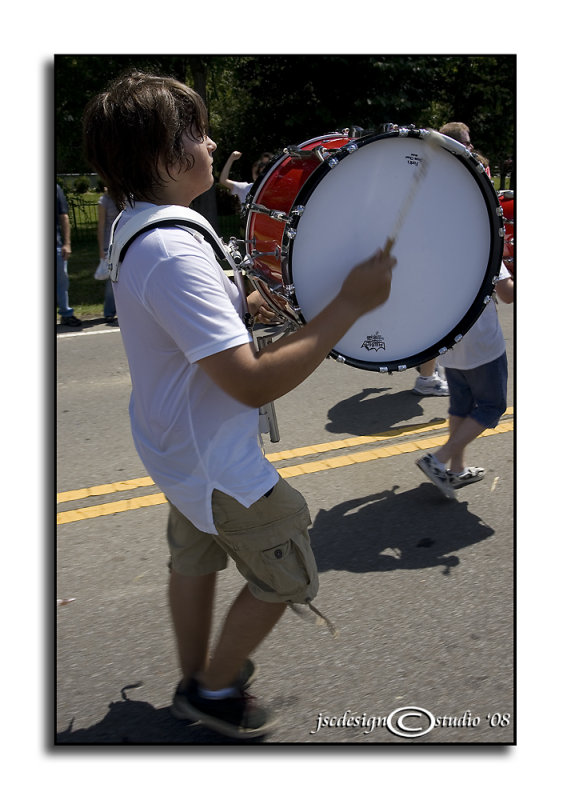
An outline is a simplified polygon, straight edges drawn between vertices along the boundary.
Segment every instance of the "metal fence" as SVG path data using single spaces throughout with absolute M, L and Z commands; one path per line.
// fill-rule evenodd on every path
M 97 234 L 98 210 L 98 201 L 87 200 L 79 196 L 72 196 L 67 197 L 72 236 L 73 242 L 96 240 Z M 239 214 L 233 215 L 219 215 L 215 228 L 224 241 L 228 241 L 233 236 L 240 238 L 242 230 L 242 222 Z
M 67 196 L 72 237 L 72 241 L 84 241 L 96 239 L 97 234 L 98 206 L 97 201 L 89 201 L 79 196 Z

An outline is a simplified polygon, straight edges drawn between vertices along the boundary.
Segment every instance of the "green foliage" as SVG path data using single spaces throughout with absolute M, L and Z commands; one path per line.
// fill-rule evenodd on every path
M 84 176 L 80 176 L 74 180 L 73 184 L 76 194 L 85 194 L 89 190 L 90 186 L 90 181 L 88 177 Z
M 514 153 L 515 123 L 515 79 L 516 59 L 514 55 L 464 56 L 323 55 L 101 56 L 55 56 L 55 77 L 56 172 L 90 172 L 83 158 L 81 140 L 81 116 L 87 100 L 129 67 L 172 75 L 192 85 L 205 97 L 209 109 L 212 138 L 217 142 L 216 166 L 219 171 L 232 150 L 240 150 L 245 156 L 233 167 L 233 178 L 249 181 L 251 165 L 263 151 L 280 152 L 285 145 L 298 143 L 353 124 L 374 132 L 384 123 L 437 127 L 452 119 L 468 123 L 476 148 L 483 152 L 495 166 Z
M 56 173 L 86 173 L 93 171 L 82 155 L 81 120 L 86 102 L 120 73 L 133 68 L 171 75 L 195 88 L 205 98 L 209 112 L 211 137 L 216 141 L 215 170 L 218 174 L 232 150 L 240 150 L 244 156 L 232 166 L 232 179 L 251 181 L 251 166 L 262 152 L 280 153 L 285 146 L 299 143 L 346 127 L 359 126 L 367 132 L 377 132 L 385 122 L 436 128 L 449 121 L 462 121 L 469 125 L 474 146 L 489 159 L 493 174 L 498 175 L 505 160 L 515 155 L 516 56 L 512 55 L 369 55 L 220 55 L 206 56 L 68 55 L 55 57 L 55 117 Z M 95 227 L 84 232 L 92 251 L 81 267 L 82 255 L 74 247 L 74 260 L 70 260 L 70 295 L 75 306 L 95 296 L 102 299 L 103 285 L 92 278 L 98 260 Z M 218 232 L 226 239 L 240 232 L 240 221 L 233 198 L 217 186 Z M 89 208 L 77 210 L 82 220 Z M 89 193 L 80 197 L 91 200 Z

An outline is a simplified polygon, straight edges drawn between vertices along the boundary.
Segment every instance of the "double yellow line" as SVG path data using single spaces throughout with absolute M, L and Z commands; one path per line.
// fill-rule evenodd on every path
M 278 468 L 278 472 L 284 479 L 372 461 L 412 452 L 439 447 L 447 440 L 447 421 L 433 425 L 423 424 L 404 427 L 376 435 L 355 437 L 267 454 L 267 459 L 273 463 L 305 458 L 310 459 L 297 464 Z M 155 492 L 151 494 L 59 512 L 57 516 L 57 524 L 64 524 L 167 503 L 164 493 Z M 150 476 L 136 479 L 99 485 L 58 493 L 57 498 L 58 504 L 98 497 L 155 485 Z M 513 408 L 508 408 L 497 427 L 483 432 L 480 436 L 490 436 L 513 431 Z M 314 456 L 341 450 L 351 450 L 380 442 L 380 447 L 372 447 L 318 460 L 312 460 Z M 432 432 L 436 435 L 428 437 L 424 435 Z M 412 438 L 421 434 L 421 438 Z M 394 444 L 386 444 L 392 440 Z

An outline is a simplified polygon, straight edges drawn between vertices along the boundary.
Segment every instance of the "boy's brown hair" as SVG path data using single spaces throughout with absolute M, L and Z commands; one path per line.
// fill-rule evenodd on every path
M 86 158 L 98 173 L 118 208 L 123 208 L 127 202 L 152 199 L 156 189 L 164 185 L 159 166 L 166 167 L 167 173 L 171 167 L 182 165 L 191 170 L 194 162 L 185 152 L 183 138 L 185 134 L 198 141 L 202 140 L 207 130 L 207 112 L 202 98 L 192 89 L 172 78 L 157 76 L 133 70 L 113 81 L 107 90 L 94 97 L 88 104 L 83 114 L 83 139 Z

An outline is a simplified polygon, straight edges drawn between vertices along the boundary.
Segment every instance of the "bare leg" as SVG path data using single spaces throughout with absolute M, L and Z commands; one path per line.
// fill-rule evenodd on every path
M 433 359 L 419 366 L 419 372 L 422 377 L 431 377 L 433 374 L 435 369 L 436 359 Z
M 231 686 L 236 679 L 246 659 L 270 632 L 285 611 L 286 604 L 265 602 L 255 598 L 246 586 L 237 597 L 229 611 L 211 660 L 207 668 L 197 676 L 199 680 L 206 689 L 214 691 Z
M 194 577 L 184 576 L 172 570 L 169 585 L 169 600 L 184 685 L 199 671 L 205 669 L 208 659 L 208 648 L 210 635 L 216 578 L 216 573 Z
M 450 433 L 448 439 L 444 446 L 433 454 L 443 464 L 450 462 L 450 468 L 453 472 L 460 473 L 465 469 L 464 456 L 465 448 L 481 434 L 487 428 L 470 417 L 462 418 L 450 416 L 449 421 L 449 427 Z

